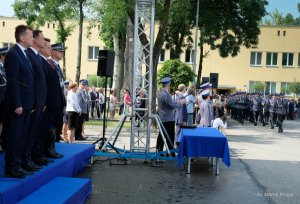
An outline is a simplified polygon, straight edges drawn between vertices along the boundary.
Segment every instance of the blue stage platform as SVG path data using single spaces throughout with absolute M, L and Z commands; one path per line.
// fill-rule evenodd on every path
M 0 154 L 0 204 L 15 203 L 21 200 L 41 187 L 52 180 L 57 177 L 71 177 L 75 176 L 85 168 L 88 164 L 95 151 L 94 145 L 80 144 L 73 144 L 57 143 L 56 148 L 57 152 L 62 154 L 65 156 L 60 159 L 55 159 L 54 162 L 45 167 L 41 170 L 30 176 L 28 176 L 24 179 L 20 179 L 8 178 L 4 177 L 4 163 L 3 159 L 4 155 Z

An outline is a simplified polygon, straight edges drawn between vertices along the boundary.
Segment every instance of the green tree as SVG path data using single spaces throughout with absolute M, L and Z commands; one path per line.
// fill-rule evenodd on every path
M 254 91 L 259 92 L 263 92 L 265 88 L 265 84 L 261 82 L 257 82 L 256 84 L 255 82 L 254 88 L 253 86 Z
M 179 84 L 183 84 L 188 85 L 189 82 L 192 81 L 195 76 L 191 67 L 186 64 L 182 62 L 178 59 L 174 59 L 176 60 L 170 60 L 166 61 L 158 72 L 158 81 L 167 76 L 172 78 L 171 85 L 172 87 L 177 88 Z
M 294 79 L 294 82 L 288 84 L 287 90 L 291 93 L 295 94 L 294 95 L 294 98 L 296 98 L 296 95 L 300 93 L 300 82 L 296 82 Z
M 66 19 L 71 19 L 75 17 L 76 12 L 74 8 L 66 5 L 66 0 L 15 0 L 13 6 L 15 14 L 18 18 L 22 19 L 26 19 L 26 24 L 35 27 L 44 26 L 46 22 L 58 22 L 58 26 L 56 30 L 57 36 L 57 41 L 65 44 L 66 40 L 72 33 L 75 26 L 74 24 L 65 24 Z M 64 52 L 63 65 L 63 71 L 66 76 L 66 63 L 65 54 Z
M 175 58 L 178 59 L 183 51 L 182 50 L 183 47 L 187 47 L 189 50 L 192 46 L 193 40 L 191 36 L 193 34 L 192 30 L 195 26 L 195 17 L 196 13 L 194 1 L 178 0 L 172 3 L 171 5 L 169 19 L 167 27 L 165 40 L 167 49 L 174 49 Z
M 276 8 L 275 11 L 271 12 L 266 18 L 264 22 L 265 25 L 298 25 L 299 23 L 299 18 L 294 18 L 292 14 L 291 13 L 287 13 L 285 17 L 282 12 L 279 12 Z
M 255 47 L 258 43 L 258 35 L 260 34 L 259 23 L 260 19 L 267 13 L 265 7 L 267 4 L 267 0 L 234 0 L 230 1 L 226 0 L 200 0 L 199 25 L 200 35 L 200 45 L 207 44 L 209 45 L 211 50 L 218 50 L 221 57 L 235 56 L 239 53 L 241 45 L 247 48 Z M 204 49 L 199 50 L 203 50 L 200 54 L 199 66 L 197 78 L 197 85 L 200 83 L 202 72 L 202 65 L 204 54 Z
M 101 87 L 105 87 L 105 77 L 100 77 L 96 75 L 88 75 L 87 78 L 89 85 L 90 86 Z

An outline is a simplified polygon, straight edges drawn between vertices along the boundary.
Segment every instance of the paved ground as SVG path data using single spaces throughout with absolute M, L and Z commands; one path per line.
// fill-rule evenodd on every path
M 197 159 L 192 165 L 192 175 L 187 175 L 183 169 L 178 169 L 176 162 L 160 163 L 157 168 L 145 163 L 141 160 L 134 160 L 128 165 L 110 165 L 109 161 L 103 158 L 95 162 L 91 167 L 86 169 L 79 177 L 88 177 L 93 179 L 93 193 L 87 203 L 196 203 L 291 203 L 299 203 L 300 197 L 300 122 L 296 121 L 284 121 L 285 125 L 284 132 L 280 134 L 268 127 L 257 126 L 255 127 L 249 123 L 242 125 L 230 119 L 227 134 L 231 151 L 231 167 L 229 168 L 222 164 L 221 167 L 221 175 L 215 176 L 213 167 L 211 168 L 207 159 Z M 86 132 L 89 136 L 87 143 L 91 143 L 97 139 L 97 135 L 101 135 L 102 126 L 86 127 Z M 124 129 L 118 140 L 117 144 L 121 147 L 129 148 L 129 135 L 128 130 Z M 151 146 L 155 146 L 156 135 L 154 132 L 151 142 Z

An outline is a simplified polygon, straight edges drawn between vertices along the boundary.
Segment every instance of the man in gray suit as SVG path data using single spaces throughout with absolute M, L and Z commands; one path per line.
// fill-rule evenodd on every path
M 170 90 L 171 77 L 166 77 L 162 79 L 161 79 L 160 83 L 161 82 L 163 87 L 161 91 L 159 92 L 158 97 L 158 105 L 159 109 L 158 114 L 167 132 L 172 143 L 171 145 L 168 141 L 168 146 L 169 150 L 173 149 L 174 144 L 175 132 L 175 124 L 174 111 L 175 109 L 180 107 L 185 103 L 185 99 L 179 100 L 177 103 L 173 101 L 171 96 L 169 92 Z M 161 134 L 159 134 L 157 139 L 157 143 L 156 148 L 159 151 L 163 151 L 164 143 Z M 172 154 L 173 157 L 176 154 Z
M 78 99 L 79 105 L 82 111 L 81 115 L 79 117 L 79 121 L 78 128 L 76 128 L 75 133 L 75 139 L 78 140 L 83 140 L 87 139 L 82 135 L 82 129 L 84 121 L 88 118 L 88 111 L 90 107 L 90 97 L 87 91 L 86 91 L 88 87 L 88 82 L 86 79 L 82 79 L 81 81 L 80 79 L 80 87 L 77 92 Z
M 277 99 L 275 105 L 276 106 L 275 113 L 277 114 L 278 120 L 278 131 L 279 133 L 283 132 L 283 121 L 287 113 L 288 107 L 288 100 L 286 99 L 284 99 L 284 94 L 282 93 L 280 93 L 280 98 Z

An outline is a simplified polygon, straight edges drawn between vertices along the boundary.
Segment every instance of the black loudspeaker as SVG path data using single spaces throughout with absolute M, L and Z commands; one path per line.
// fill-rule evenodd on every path
M 201 84 L 203 84 L 209 82 L 209 77 L 202 77 L 202 81 Z
M 220 74 L 216 73 L 210 73 L 210 83 L 212 84 L 212 88 L 218 88 L 218 75 Z
M 98 76 L 113 77 L 114 67 L 114 59 L 115 55 L 114 51 L 110 50 L 99 50 L 98 61 L 98 65 L 97 74 Z

